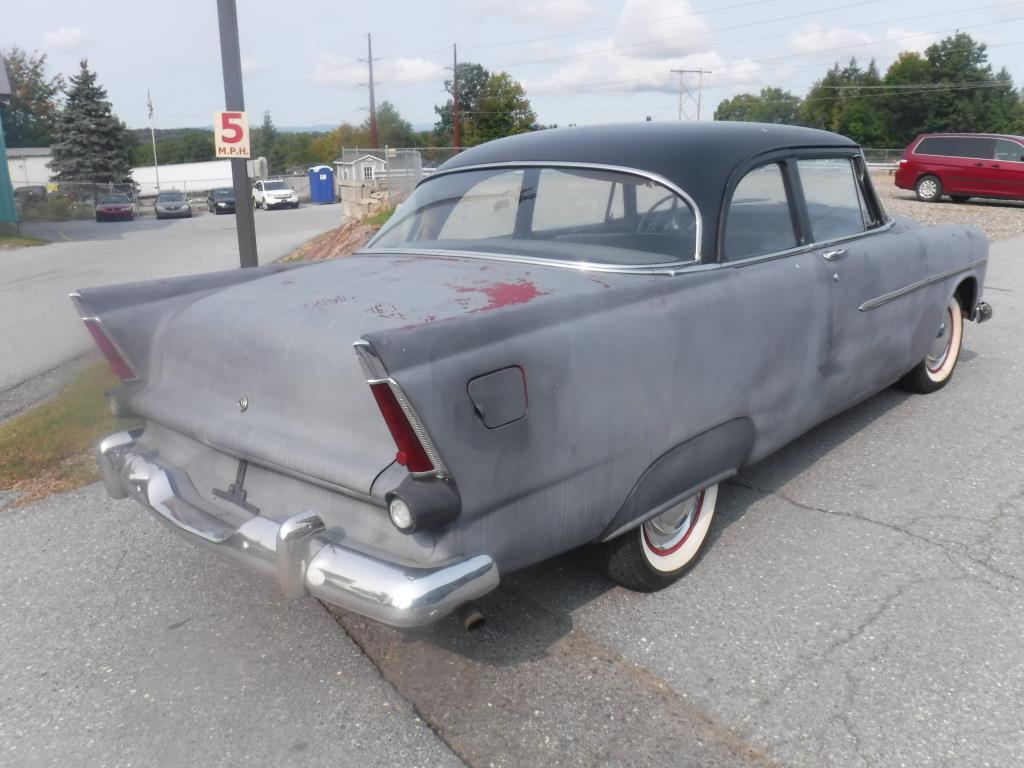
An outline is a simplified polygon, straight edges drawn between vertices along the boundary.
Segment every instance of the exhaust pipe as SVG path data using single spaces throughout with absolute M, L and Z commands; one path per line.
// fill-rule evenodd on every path
M 470 602 L 462 605 L 457 611 L 458 618 L 467 632 L 471 632 L 482 628 L 486 623 L 486 619 L 475 603 Z

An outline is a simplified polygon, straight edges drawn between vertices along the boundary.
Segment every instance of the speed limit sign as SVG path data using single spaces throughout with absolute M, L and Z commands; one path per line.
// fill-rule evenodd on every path
M 250 158 L 250 143 L 247 113 L 239 111 L 220 111 L 214 112 L 215 156 L 220 159 L 235 158 Z

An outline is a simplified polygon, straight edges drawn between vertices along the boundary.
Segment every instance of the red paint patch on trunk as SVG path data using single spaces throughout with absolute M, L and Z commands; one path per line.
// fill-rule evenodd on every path
M 476 312 L 487 311 L 513 305 L 526 304 L 538 297 L 549 293 L 538 289 L 531 280 L 521 279 L 515 282 L 498 282 L 480 281 L 473 285 L 452 286 L 457 293 L 464 294 L 478 293 L 486 297 L 487 302 L 484 306 L 476 308 L 470 311 Z M 457 302 L 464 307 L 468 308 L 469 300 L 461 299 Z

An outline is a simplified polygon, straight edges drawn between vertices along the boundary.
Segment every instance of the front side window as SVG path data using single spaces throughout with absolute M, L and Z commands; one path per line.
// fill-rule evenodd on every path
M 795 247 L 798 243 L 782 169 L 776 162 L 758 167 L 746 174 L 734 190 L 726 215 L 723 244 L 723 258 L 730 261 L 779 252 Z
M 797 160 L 797 165 L 808 213 L 812 239 L 818 243 L 863 232 L 867 226 L 864 216 L 864 211 L 850 157 Z
M 418 186 L 369 245 L 369 250 L 402 249 L 454 250 L 564 261 L 638 267 L 694 260 L 697 246 L 697 215 L 686 199 L 668 187 L 646 177 L 618 171 L 569 167 L 512 167 L 456 172 L 434 176 Z

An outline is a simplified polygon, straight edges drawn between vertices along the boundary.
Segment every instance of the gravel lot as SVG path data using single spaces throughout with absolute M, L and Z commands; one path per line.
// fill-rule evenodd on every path
M 976 198 L 964 203 L 955 203 L 947 198 L 938 203 L 925 203 L 918 201 L 913 191 L 896 188 L 892 175 L 887 172 L 874 172 L 872 176 L 876 189 L 887 212 L 891 215 L 908 217 L 927 225 L 935 225 L 955 223 L 973 225 L 984 231 L 992 242 L 1024 235 L 1024 201 L 1001 201 Z

